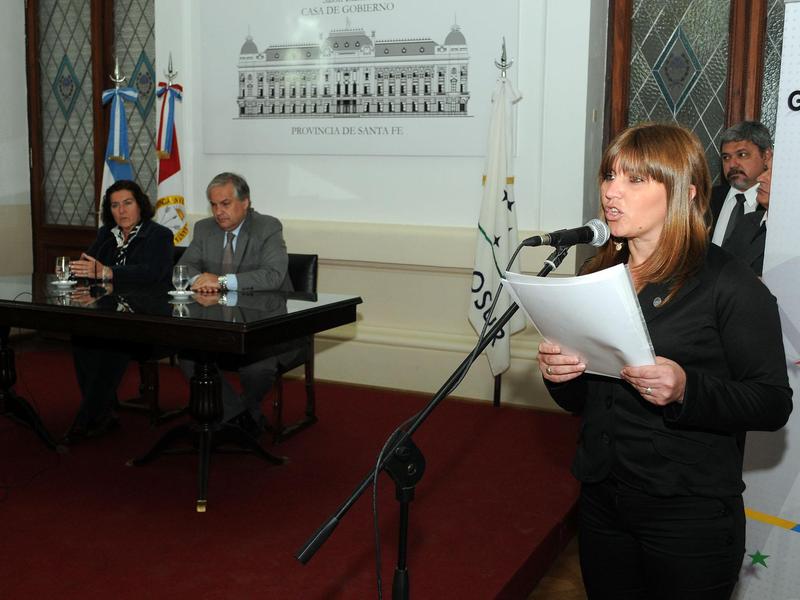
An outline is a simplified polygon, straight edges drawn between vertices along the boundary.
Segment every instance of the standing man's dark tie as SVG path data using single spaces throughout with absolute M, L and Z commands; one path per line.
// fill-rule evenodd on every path
M 767 224 L 765 219 L 762 219 L 758 230 L 755 237 L 766 234 Z
M 222 266 L 222 276 L 232 272 L 233 261 L 234 257 L 232 244 L 235 234 L 229 231 L 230 232 L 226 232 L 226 243 L 223 251 Z
M 741 193 L 735 194 L 736 204 L 731 213 L 728 222 L 722 241 L 722 246 L 727 241 L 735 228 L 738 221 L 744 214 L 744 204 L 746 200 L 745 195 Z

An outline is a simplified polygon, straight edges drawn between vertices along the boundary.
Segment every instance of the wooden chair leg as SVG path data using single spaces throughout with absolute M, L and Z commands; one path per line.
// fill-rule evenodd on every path
M 151 420 L 155 419 L 160 413 L 158 401 L 159 384 L 158 369 L 158 363 L 154 360 L 138 360 L 140 384 L 138 389 L 139 393 L 138 397 L 118 402 L 120 409 L 127 409 L 139 412 L 145 412 L 149 414 Z
M 314 367 L 314 356 L 311 352 L 305 364 L 305 381 L 304 381 L 306 393 L 306 418 L 316 422 L 315 405 Z
M 161 412 L 159 404 L 159 391 L 160 387 L 158 371 L 158 363 L 154 361 L 144 361 L 140 363 L 140 383 L 139 388 L 141 400 L 143 405 L 149 408 L 149 415 L 151 420 L 155 420 L 160 416 Z
M 273 439 L 274 443 L 278 443 L 317 422 L 316 412 L 314 366 L 314 356 L 313 337 L 308 342 L 305 355 L 304 372 L 305 379 L 304 384 L 306 395 L 305 416 L 301 419 L 286 426 L 283 421 L 283 382 L 282 373 L 279 372 L 275 379 L 275 396 L 273 402 L 273 414 L 272 425 L 274 433 Z
M 139 361 L 139 375 L 140 379 L 139 390 L 139 397 L 118 402 L 118 408 L 147 413 L 152 424 L 159 424 L 184 413 L 186 408 L 163 411 L 159 403 L 160 382 L 159 377 L 159 362 L 153 359 Z
M 283 388 L 282 381 L 277 382 L 275 399 L 273 403 L 273 422 L 274 434 L 273 438 L 275 443 L 283 441 L 304 429 L 316 423 L 318 420 L 315 413 L 315 392 L 313 374 L 308 374 L 305 384 L 306 396 L 306 405 L 304 418 L 287 425 L 283 423 L 282 413 L 283 403 Z
M 273 428 L 273 439 L 274 443 L 279 443 L 283 438 L 283 396 L 283 387 L 282 374 L 278 373 L 275 379 L 274 387 L 275 389 L 275 396 L 273 402 L 272 426 Z

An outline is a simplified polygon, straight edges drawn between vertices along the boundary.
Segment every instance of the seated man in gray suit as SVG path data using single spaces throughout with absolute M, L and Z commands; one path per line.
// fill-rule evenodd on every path
M 188 265 L 191 289 L 202 294 L 218 294 L 236 292 L 275 290 L 292 291 L 288 273 L 288 257 L 280 221 L 270 216 L 257 213 L 251 206 L 249 186 L 241 176 L 225 172 L 214 177 L 207 187 L 206 193 L 213 217 L 196 222 L 191 243 L 178 263 Z M 275 378 L 278 356 L 250 362 L 243 358 L 237 365 L 243 392 L 240 396 L 226 380 L 222 377 L 223 420 L 238 426 L 254 436 L 263 431 L 266 421 L 261 411 L 261 401 L 272 385 Z M 194 361 L 181 359 L 181 369 L 188 378 L 194 373 Z

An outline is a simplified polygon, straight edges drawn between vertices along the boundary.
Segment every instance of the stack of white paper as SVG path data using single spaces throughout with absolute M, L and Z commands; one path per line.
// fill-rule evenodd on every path
M 655 358 L 652 345 L 630 275 L 625 265 L 621 264 L 589 275 L 565 278 L 545 278 L 506 272 L 503 285 L 546 340 L 559 345 L 563 353 L 579 356 L 586 366 L 586 372 L 619 378 L 620 370 L 626 365 L 640 366 L 654 364 Z

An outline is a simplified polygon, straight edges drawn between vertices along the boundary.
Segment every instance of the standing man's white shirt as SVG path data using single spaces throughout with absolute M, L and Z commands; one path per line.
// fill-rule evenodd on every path
M 721 247 L 730 216 L 737 203 L 735 196 L 741 193 L 745 194 L 744 211 L 744 215 L 755 211 L 758 205 L 757 198 L 758 182 L 755 185 L 744 191 L 739 190 L 732 186 L 731 187 L 721 208 L 719 217 L 715 226 L 711 242 Z

